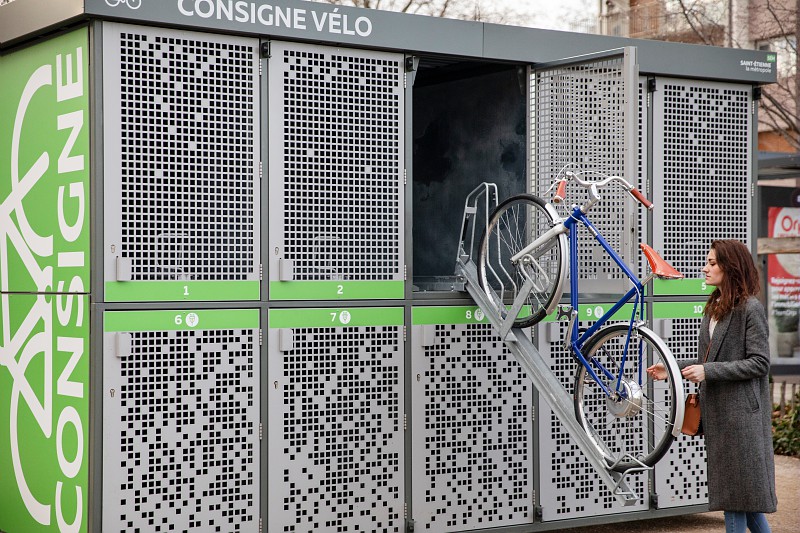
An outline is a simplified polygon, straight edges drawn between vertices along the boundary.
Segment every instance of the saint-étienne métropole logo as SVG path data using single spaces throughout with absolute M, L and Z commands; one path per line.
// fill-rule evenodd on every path
M 75 275 L 66 287 L 63 279 L 54 284 L 54 269 L 52 265 L 42 266 L 42 259 L 55 257 L 60 278 L 73 267 L 83 268 L 86 260 L 84 251 L 69 251 L 69 243 L 75 242 L 84 230 L 86 202 L 84 179 L 87 159 L 84 148 L 76 147 L 76 141 L 87 120 L 84 110 L 66 112 L 55 117 L 55 125 L 69 137 L 57 150 L 47 151 L 46 123 L 41 125 L 41 135 L 21 137 L 27 114 L 43 104 L 40 91 L 56 95 L 51 108 L 56 110 L 59 104 L 85 95 L 83 47 L 77 47 L 72 53 L 54 55 L 52 63 L 40 65 L 30 76 L 18 101 L 11 137 L 10 172 L 10 192 L 0 205 L 0 285 L 2 292 L 3 337 L 0 346 L 0 364 L 10 374 L 13 384 L 10 391 L 0 391 L 10 406 L 9 431 L 12 465 L 20 497 L 31 517 L 41 525 L 50 525 L 54 516 L 60 531 L 79 531 L 85 519 L 82 512 L 85 494 L 75 479 L 84 463 L 84 421 L 76 409 L 69 404 L 54 414 L 54 393 L 66 403 L 87 394 L 84 383 L 74 375 L 74 370 L 85 354 L 84 337 L 58 336 L 55 340 L 55 349 L 60 361 L 67 361 L 58 377 L 54 376 L 54 319 L 61 325 L 80 328 L 85 320 L 81 297 L 65 292 L 82 293 L 84 289 L 80 274 Z M 53 443 L 60 470 L 53 475 L 53 486 L 45 491 L 39 488 L 35 495 L 26 477 L 31 465 L 23 464 L 20 452 L 30 445 L 25 439 L 39 430 L 48 443 Z M 9 289 L 9 253 L 14 253 L 18 259 L 13 265 L 23 264 L 39 294 L 25 301 L 35 300 L 24 319 L 15 321 L 16 331 L 12 332 L 11 313 L 21 313 L 19 306 L 12 307 L 12 298 L 21 296 L 5 294 Z M 59 228 L 41 229 L 42 224 L 27 214 L 23 202 L 30 195 L 27 205 L 54 201 Z M 65 181 L 53 195 L 34 194 L 37 183 L 56 179 Z M 29 383 L 26 372 L 33 361 L 43 372 L 42 382 Z M 21 168 L 22 150 L 27 154 L 33 153 L 35 162 L 28 168 Z M 37 425 L 20 427 L 21 414 L 34 419 Z M 77 451 L 65 452 L 65 439 L 73 443 L 77 437 Z M 62 508 L 68 490 L 70 506 L 76 505 L 77 509 Z M 66 209 L 71 213 L 78 213 L 76 220 L 67 220 Z M 40 96 L 35 105 L 31 103 L 38 92 Z M 63 246 L 67 251 L 55 249 Z

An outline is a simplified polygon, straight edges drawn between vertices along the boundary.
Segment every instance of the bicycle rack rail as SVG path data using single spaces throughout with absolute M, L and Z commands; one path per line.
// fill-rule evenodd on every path
M 492 203 L 497 206 L 497 189 L 495 184 L 484 182 L 469 194 L 466 200 L 455 274 L 462 277 L 467 291 L 484 313 L 530 379 L 537 390 L 544 398 L 614 496 L 625 506 L 633 505 L 641 498 L 624 482 L 628 475 L 653 469 L 636 460 L 641 466 L 633 467 L 621 473 L 612 469 L 617 465 L 609 465 L 597 449 L 596 445 L 581 427 L 575 416 L 571 397 L 561 384 L 537 349 L 522 329 L 510 327 L 516 314 L 513 308 L 504 319 L 495 309 L 488 297 L 480 287 L 476 266 L 471 257 L 475 234 L 474 218 L 478 212 L 477 201 L 485 195 L 487 223 Z M 464 247 L 469 232 L 470 241 L 469 248 Z M 471 221 L 472 225 L 471 233 L 468 228 Z

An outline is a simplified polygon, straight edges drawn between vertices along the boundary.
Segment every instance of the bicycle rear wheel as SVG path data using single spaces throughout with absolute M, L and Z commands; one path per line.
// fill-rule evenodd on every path
M 566 236 L 562 234 L 555 237 L 517 263 L 510 261 L 512 257 L 544 232 L 554 227 L 554 216 L 546 209 L 544 200 L 532 195 L 523 194 L 509 197 L 497 207 L 491 215 L 481 242 L 478 254 L 478 274 L 481 287 L 501 315 L 505 316 L 505 304 L 515 300 L 528 276 L 534 281 L 534 287 L 526 297 L 525 305 L 514 321 L 514 327 L 528 327 L 542 320 L 551 310 L 551 305 L 561 297 L 566 269 Z
M 676 415 L 676 391 L 682 386 L 681 375 L 669 363 L 674 358 L 663 340 L 647 328 L 633 327 L 622 374 L 622 388 L 624 395 L 610 399 L 581 364 L 575 378 L 574 405 L 577 419 L 610 466 L 621 472 L 638 465 L 634 458 L 648 466 L 654 465 L 666 453 L 674 439 L 672 433 Z M 602 328 L 586 341 L 583 354 L 600 379 L 610 391 L 615 391 L 627 339 L 628 324 L 614 324 Z M 647 366 L 661 362 L 667 370 L 667 380 L 654 382 L 646 373 Z

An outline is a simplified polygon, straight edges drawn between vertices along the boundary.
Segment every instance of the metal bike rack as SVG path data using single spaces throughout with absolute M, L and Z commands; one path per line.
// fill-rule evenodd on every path
M 653 469 L 630 456 L 622 458 L 637 461 L 641 466 L 633 467 L 622 473 L 613 470 L 614 465 L 610 465 L 598 452 L 594 443 L 576 420 L 571 395 L 566 391 L 534 345 L 522 329 L 510 327 L 516 314 L 513 309 L 502 318 L 480 286 L 476 266 L 470 254 L 475 241 L 475 217 L 477 213 L 477 203 L 481 197 L 485 197 L 487 223 L 492 204 L 497 205 L 497 189 L 495 184 L 484 182 L 467 196 L 462 223 L 461 238 L 456 265 L 456 275 L 462 277 L 467 291 L 482 310 L 540 393 L 618 501 L 626 506 L 634 505 L 640 498 L 625 482 L 628 475 Z M 469 248 L 464 247 L 469 233 Z

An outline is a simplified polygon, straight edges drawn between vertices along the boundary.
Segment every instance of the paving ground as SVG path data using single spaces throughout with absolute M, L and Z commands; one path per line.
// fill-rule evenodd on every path
M 719 533 L 725 530 L 724 521 L 722 512 L 711 512 L 699 514 L 655 519 L 560 530 L 560 533 Z M 776 486 L 779 503 L 777 512 L 767 516 L 773 533 L 800 533 L 800 458 L 776 456 Z

